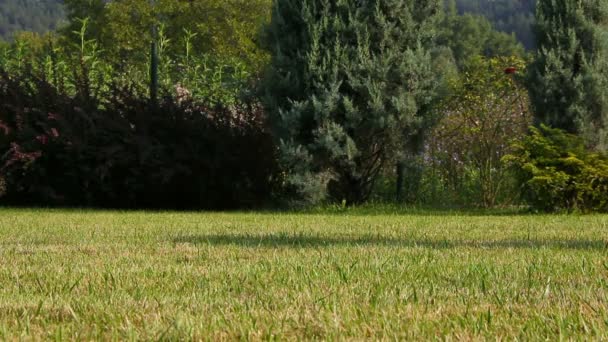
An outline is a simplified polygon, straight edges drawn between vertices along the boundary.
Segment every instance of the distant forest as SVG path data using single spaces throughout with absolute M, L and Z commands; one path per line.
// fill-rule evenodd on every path
M 536 0 L 455 0 L 459 13 L 471 13 L 480 14 L 488 18 L 494 25 L 497 30 L 509 33 L 514 33 L 526 48 L 533 49 L 535 45 L 533 29 Z
M 526 48 L 534 49 L 533 25 L 534 19 L 534 12 L 536 0 L 447 0 L 448 6 L 455 3 L 458 13 L 471 13 L 480 14 L 488 18 L 498 30 L 510 33 L 514 33 Z M 62 0 L 0 0 L 0 38 L 9 39 L 13 33 L 25 30 L 39 32 L 44 32 L 56 29 L 64 15 L 62 4 Z
M 15 32 L 22 31 L 31 31 L 43 33 L 48 31 L 55 30 L 60 23 L 64 15 L 62 0 L 0 0 L 0 38 L 9 39 Z

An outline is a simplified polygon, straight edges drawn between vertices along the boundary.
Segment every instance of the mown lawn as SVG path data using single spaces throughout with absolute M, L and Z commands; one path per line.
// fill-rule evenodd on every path
M 343 214 L 232 214 L 69 211 L 0 209 L 0 339 L 274 339 L 466 339 L 493 338 L 514 339 L 608 339 L 608 216 L 499 216 L 435 214 L 428 213 L 391 215 L 352 212 Z

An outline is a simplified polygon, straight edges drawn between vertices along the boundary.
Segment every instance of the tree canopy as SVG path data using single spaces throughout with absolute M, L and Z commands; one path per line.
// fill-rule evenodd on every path
M 187 49 L 201 53 L 210 53 L 221 58 L 237 58 L 251 66 L 257 66 L 267 58 L 257 46 L 260 30 L 269 19 L 271 5 L 271 0 L 210 0 L 188 1 L 160 0 L 153 2 L 146 0 L 126 0 L 116 1 L 96 0 L 64 0 L 70 24 L 64 31 L 68 33 L 80 29 L 78 19 L 90 18 L 89 39 L 96 39 L 109 57 L 122 62 L 129 58 L 132 62 L 146 61 L 151 39 L 152 25 L 157 26 L 160 36 L 162 52 L 170 54 L 185 54 Z
M 449 47 L 452 52 L 454 60 L 459 67 L 463 67 L 472 58 L 479 56 L 493 57 L 502 56 L 522 56 L 525 54 L 524 47 L 519 43 L 514 35 L 498 31 L 494 29 L 491 22 L 483 16 L 467 13 L 461 15 L 457 11 L 455 2 L 451 2 L 446 10 L 444 19 L 440 26 L 439 39 L 439 45 Z
M 495 0 L 491 1 L 485 0 L 455 0 L 459 13 L 468 13 L 481 15 L 487 18 L 497 30 L 511 34 L 512 32 L 527 49 L 534 49 L 536 45 L 534 34 L 535 10 L 537 0 Z M 454 0 L 448 0 L 449 3 Z
M 15 32 L 22 31 L 32 31 L 41 33 L 57 29 L 61 21 L 64 17 L 64 11 L 61 4 L 62 0 L 0 0 L 0 39 L 10 39 Z
M 423 4 L 415 0 L 381 0 L 376 2 L 315 0 L 279 0 L 276 4 L 268 34 L 268 45 L 273 57 L 266 90 L 267 105 L 280 139 L 281 161 L 288 173 L 285 183 L 287 191 L 300 199 L 314 201 L 323 198 L 326 191 L 335 200 L 344 200 L 350 203 L 359 203 L 367 199 L 378 174 L 381 170 L 402 155 L 407 139 L 417 134 L 427 118 L 423 109 L 429 104 L 435 85 L 430 51 L 434 44 L 434 32 L 441 6 L 439 1 L 428 1 Z
M 574 133 L 585 135 L 588 145 L 608 150 L 607 128 L 608 124 L 608 63 L 606 57 L 608 53 L 608 4 L 601 0 L 540 0 L 537 14 L 539 50 L 535 61 L 530 69 L 530 93 L 536 116 L 539 122 Z
M 62 2 L 66 3 L 73 8 L 79 7 L 78 15 L 82 17 L 99 15 L 98 10 L 87 11 L 88 6 L 109 2 L 109 0 L 12 0 L 0 0 L 0 38 L 9 38 L 15 31 L 30 30 L 37 32 L 43 32 L 56 29 L 65 15 Z M 536 0 L 497 0 L 493 1 L 481 0 L 446 0 L 447 5 L 454 1 L 459 14 L 467 13 L 486 17 L 496 30 L 509 34 L 513 33 L 522 44 L 528 49 L 533 49 L 536 43 L 533 35 L 534 13 Z M 215 16 L 219 19 L 218 4 L 227 3 L 228 7 L 233 7 L 232 15 L 241 16 L 252 14 L 259 15 L 259 5 L 263 4 L 269 11 L 270 1 L 261 2 L 257 0 L 252 1 L 231 1 L 225 2 L 215 1 L 215 5 L 208 7 L 209 1 L 181 1 L 175 2 L 193 6 L 199 9 L 212 8 L 204 17 Z M 187 20 L 201 14 L 197 11 L 188 11 L 184 13 L 180 13 L 180 17 Z M 242 33 L 246 27 L 242 25 L 231 26 Z M 115 2 L 134 6 L 131 1 L 120 0 Z M 130 10 L 122 13 L 123 19 L 128 17 Z M 159 3 L 168 2 L 164 0 L 158 0 Z M 125 9 L 123 4 L 117 8 Z M 206 32 L 211 36 L 213 36 L 212 32 Z

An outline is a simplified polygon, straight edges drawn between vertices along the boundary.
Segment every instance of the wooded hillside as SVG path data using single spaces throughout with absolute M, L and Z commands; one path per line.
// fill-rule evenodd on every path
M 0 39 L 9 39 L 14 32 L 25 30 L 39 32 L 44 32 L 56 29 L 64 15 L 62 4 L 62 0 L 0 0 Z
M 535 47 L 533 31 L 534 15 L 537 0 L 456 0 L 457 7 L 460 13 L 475 13 L 480 14 L 488 18 L 498 30 L 510 33 L 515 33 L 518 39 L 523 43 L 526 48 L 531 49 Z
M 447 0 L 448 4 L 455 1 L 459 13 L 473 13 L 485 15 L 495 26 L 498 30 L 510 33 L 515 33 L 518 39 L 529 49 L 534 48 L 534 40 L 532 27 L 534 20 L 534 12 L 536 0 Z M 8 39 L 12 33 L 22 30 L 30 30 L 38 32 L 43 32 L 55 29 L 63 17 L 62 0 L 0 0 L 0 38 Z

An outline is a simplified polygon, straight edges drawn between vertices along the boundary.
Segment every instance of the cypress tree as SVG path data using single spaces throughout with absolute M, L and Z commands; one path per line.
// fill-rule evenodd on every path
M 406 142 L 424 127 L 427 119 L 422 110 L 430 103 L 435 84 L 431 66 L 430 48 L 434 42 L 436 20 L 441 8 L 441 0 L 426 1 L 406 0 L 275 0 L 272 19 L 267 32 L 267 42 L 272 58 L 265 88 L 267 105 L 279 141 L 281 162 L 285 171 L 284 188 L 292 199 L 309 203 L 319 202 L 328 194 L 335 200 L 358 204 L 368 198 L 379 172 L 384 168 L 395 163 L 407 148 Z
M 608 121 L 608 0 L 539 0 L 537 7 L 537 42 L 539 49 L 536 59 L 529 71 L 529 88 L 537 122 L 584 136 L 590 146 L 602 150 L 608 147 L 607 127 Z

